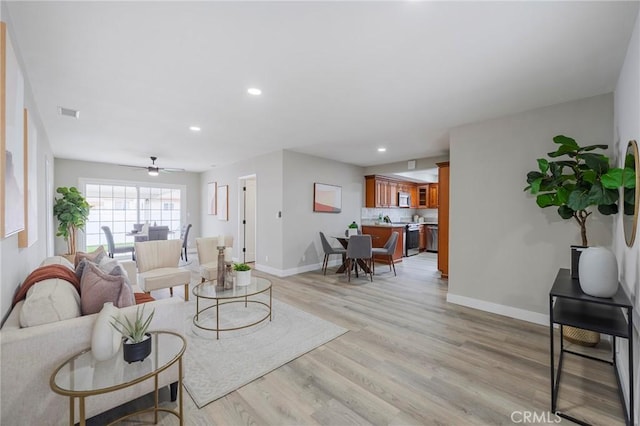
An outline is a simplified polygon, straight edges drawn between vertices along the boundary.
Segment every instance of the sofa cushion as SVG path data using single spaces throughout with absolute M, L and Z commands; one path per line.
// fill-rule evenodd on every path
M 13 305 L 25 298 L 29 289 L 33 286 L 45 280 L 57 278 L 62 279 L 71 283 L 79 290 L 80 286 L 73 270 L 66 267 L 60 264 L 49 264 L 51 265 L 42 266 L 37 268 L 28 275 L 14 296 Z
M 57 264 L 65 266 L 72 270 L 74 269 L 74 265 L 66 258 L 62 256 L 51 256 L 42 261 L 41 265 L 39 266 L 44 266 L 53 264 Z
M 73 318 L 80 316 L 80 297 L 74 286 L 65 280 L 54 278 L 56 279 L 49 279 L 39 282 L 28 290 L 26 298 L 20 310 L 20 323 L 21 327 L 29 327 L 63 320 Z
M 128 274 L 124 267 L 116 260 L 105 255 L 99 263 L 98 266 L 102 271 L 110 275 L 115 276 L 121 276 L 125 279 L 125 283 L 131 288 L 131 283 L 130 283 Z
M 101 259 L 107 255 L 103 247 L 104 246 L 100 246 L 92 252 L 88 253 L 82 252 L 77 252 L 75 258 L 74 267 L 77 267 L 81 260 L 85 258 L 95 263 L 99 263 Z
M 82 314 L 85 315 L 96 313 L 100 311 L 106 302 L 112 302 L 115 306 L 121 308 L 135 304 L 133 293 L 122 275 L 114 276 L 106 273 L 93 263 L 90 262 L 85 266 L 81 281 L 81 306 Z

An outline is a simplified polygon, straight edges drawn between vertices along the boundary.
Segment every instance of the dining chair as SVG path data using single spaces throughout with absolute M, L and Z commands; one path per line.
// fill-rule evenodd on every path
M 219 253 L 217 248 L 218 238 L 217 236 L 215 237 L 205 237 L 196 239 L 196 245 L 201 277 L 201 282 L 209 280 L 215 280 L 217 277 L 218 255 Z M 225 247 L 233 247 L 233 236 L 225 236 L 224 239 Z
M 188 238 L 189 232 L 192 226 L 192 224 L 188 224 L 182 233 L 181 238 L 183 242 L 182 244 L 181 259 L 183 258 L 183 253 L 184 255 L 184 261 L 187 262 L 188 260 L 187 256 Z
M 114 254 L 127 253 L 131 253 L 133 261 L 135 258 L 135 250 L 134 246 L 116 246 L 114 240 L 113 235 L 111 231 L 109 226 L 102 226 L 101 228 L 105 234 L 107 242 L 108 248 L 108 253 L 109 257 L 113 258 Z
M 352 235 L 349 239 L 347 249 L 347 265 L 348 281 L 350 282 L 352 266 L 355 266 L 356 272 L 356 276 L 358 276 L 357 266 L 358 268 L 358 260 L 364 261 L 367 266 L 371 281 L 373 281 L 372 264 L 372 240 L 371 235 Z M 364 273 L 367 273 L 366 269 Z
M 148 222 L 143 223 L 145 224 L 141 224 L 140 231 L 134 236 L 134 240 L 135 242 L 139 242 L 148 241 L 149 239 L 149 227 L 150 227 Z
M 323 267 L 322 265 L 323 274 L 326 275 L 326 272 L 330 255 L 338 254 L 344 257 L 348 251 L 341 247 L 333 247 L 328 241 L 326 237 L 323 232 L 319 232 L 322 245 L 323 246 L 324 254 Z
M 390 272 L 393 267 L 394 276 L 396 276 L 395 265 L 393 259 L 393 255 L 395 252 L 399 235 L 398 231 L 394 231 L 389 238 L 383 247 L 379 248 L 373 248 L 371 253 L 375 256 L 377 254 L 387 256 L 389 264 Z M 373 263 L 373 272 L 375 275 L 375 258 L 372 263 Z

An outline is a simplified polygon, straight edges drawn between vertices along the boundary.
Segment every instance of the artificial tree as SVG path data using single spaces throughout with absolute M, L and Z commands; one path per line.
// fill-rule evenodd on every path
M 553 137 L 553 142 L 559 145 L 557 151 L 546 154 L 552 159 L 563 158 L 552 161 L 543 158 L 537 159 L 539 170 L 527 173 L 527 186 L 525 190 L 536 196 L 537 205 L 542 208 L 557 206 L 557 213 L 564 219 L 574 219 L 580 226 L 583 247 L 588 245 L 587 230 L 587 220 L 595 207 L 603 216 L 618 213 L 619 187 L 630 188 L 635 187 L 635 172 L 631 169 L 610 167 L 609 158 L 595 150 L 606 150 L 609 146 L 601 144 L 580 147 L 573 138 L 562 135 Z
M 53 211 L 59 223 L 58 230 L 56 235 L 64 238 L 67 243 L 68 250 L 68 254 L 72 255 L 76 253 L 76 237 L 77 231 L 84 228 L 88 219 L 90 210 L 90 205 L 76 187 L 60 187 L 55 191 L 63 196 L 60 198 L 56 198 Z

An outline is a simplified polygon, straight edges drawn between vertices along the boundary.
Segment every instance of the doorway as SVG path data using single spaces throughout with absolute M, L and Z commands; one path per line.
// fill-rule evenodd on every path
M 255 262 L 256 258 L 256 228 L 257 206 L 256 200 L 257 196 L 257 182 L 255 174 L 239 178 L 239 217 L 238 248 L 239 246 L 238 257 L 239 261 L 246 263 Z

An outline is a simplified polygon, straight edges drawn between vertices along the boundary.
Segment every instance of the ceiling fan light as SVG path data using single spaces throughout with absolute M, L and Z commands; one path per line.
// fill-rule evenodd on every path
M 159 173 L 157 168 L 152 168 L 150 167 L 148 171 L 148 175 L 151 176 L 158 176 Z

